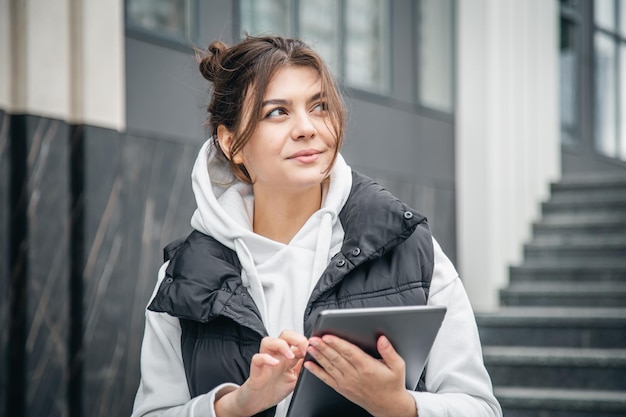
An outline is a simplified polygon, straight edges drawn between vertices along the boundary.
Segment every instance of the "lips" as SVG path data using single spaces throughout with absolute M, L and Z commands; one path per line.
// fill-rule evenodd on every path
M 287 159 L 293 160 L 297 160 L 298 162 L 305 163 L 311 163 L 316 161 L 322 152 L 314 149 L 305 149 L 307 150 L 302 150 L 290 155 Z

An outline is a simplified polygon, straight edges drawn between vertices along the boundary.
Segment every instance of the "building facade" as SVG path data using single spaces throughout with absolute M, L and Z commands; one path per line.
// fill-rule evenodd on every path
M 295 0 L 126 0 L 0 0 L 0 252 L 6 261 L 0 263 L 0 407 L 9 416 L 104 416 L 129 414 L 139 378 L 138 364 L 145 306 L 154 286 L 164 244 L 189 232 L 194 205 L 189 174 L 198 149 L 207 138 L 205 126 L 208 86 L 198 73 L 193 51 L 219 39 L 231 44 L 245 34 L 274 33 L 301 37 L 322 53 L 341 82 L 350 115 L 343 154 L 352 167 L 372 177 L 427 216 L 433 233 L 459 270 L 477 311 L 497 309 L 499 289 L 507 282 L 507 266 L 519 260 L 522 246 L 553 180 L 577 172 L 624 171 L 626 155 L 626 6 L 623 1 L 467 0 L 351 0 L 306 2 Z

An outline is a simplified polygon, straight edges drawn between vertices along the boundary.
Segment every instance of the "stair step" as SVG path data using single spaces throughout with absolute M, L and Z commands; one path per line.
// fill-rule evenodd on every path
M 573 389 L 545 388 L 503 387 L 495 387 L 494 392 L 504 411 L 503 415 L 507 417 L 614 417 L 626 415 L 626 391 L 577 390 Z
M 622 242 L 617 242 L 613 244 L 598 245 L 590 244 L 566 245 L 548 245 L 533 243 L 525 245 L 524 250 L 524 258 L 530 262 L 534 260 L 540 260 L 556 258 L 560 261 L 568 259 L 588 259 L 609 260 L 614 259 L 618 260 L 622 259 L 626 260 L 626 244 Z
M 589 225 L 602 225 L 608 223 L 612 223 L 619 224 L 626 223 L 626 211 L 605 212 L 570 212 L 554 213 L 543 216 L 541 222 L 545 224 L 554 225 L 571 225 L 573 226 L 578 224 Z
M 626 257 L 618 258 L 616 257 L 604 259 L 600 259 L 591 257 L 573 257 L 560 259 L 551 257 L 545 257 L 547 258 L 533 259 L 524 261 L 523 266 L 533 268 L 548 268 L 555 269 L 560 267 L 566 270 L 572 269 L 591 268 L 589 269 L 610 268 L 614 268 L 617 270 L 623 270 L 626 266 Z
M 532 225 L 532 230 L 534 238 L 539 238 L 543 236 L 552 236 L 556 235 L 561 236 L 624 236 L 626 233 L 626 221 L 616 221 L 606 216 L 601 216 L 586 223 L 570 218 L 565 219 L 559 218 L 548 221 L 543 220 L 536 222 Z
M 504 305 L 527 306 L 582 306 L 615 307 L 626 306 L 626 283 L 598 283 L 594 282 L 584 283 L 574 283 L 535 282 L 531 283 L 520 283 L 512 284 L 507 288 L 500 291 L 501 300 Z
M 531 282 L 540 281 L 547 282 L 551 281 L 556 282 L 562 281 L 579 282 L 591 281 L 592 282 L 626 282 L 626 264 L 620 267 L 613 265 L 601 265 L 595 266 L 585 265 L 566 267 L 560 264 L 549 266 L 531 266 L 526 263 L 519 266 L 509 268 L 510 284 L 521 282 Z
M 624 191 L 620 190 L 608 190 L 600 188 L 600 189 L 582 192 L 577 190 L 571 191 L 566 191 L 554 193 L 550 196 L 549 202 L 559 204 L 580 204 L 587 202 L 592 204 L 613 203 L 620 203 L 623 199 L 624 195 Z
M 619 200 L 626 195 L 626 178 L 623 174 L 609 177 L 593 175 L 584 177 L 572 178 L 564 178 L 560 181 L 551 185 L 551 201 L 564 202 L 595 201 L 612 201 Z
M 622 173 L 585 173 L 583 174 L 569 174 L 563 177 L 557 183 L 552 183 L 550 187 L 553 192 L 558 192 L 564 190 L 571 190 L 600 189 L 605 188 L 614 189 L 614 188 L 626 190 L 626 175 Z
M 542 203 L 542 213 L 545 215 L 549 215 L 563 213 L 584 213 L 588 212 L 605 213 L 613 213 L 617 211 L 621 211 L 626 210 L 626 193 L 614 195 L 614 199 L 608 201 L 606 200 L 581 199 L 580 201 L 572 201 L 552 200 Z
M 495 386 L 518 386 L 609 390 L 626 390 L 626 349 L 600 349 L 525 347 L 485 347 L 483 351 L 485 365 Z
M 488 313 L 475 313 L 481 340 L 483 346 L 507 346 L 595 348 L 626 348 L 626 308 L 603 308 L 581 307 L 577 308 L 561 307 L 504 307 L 496 311 Z
M 559 234 L 561 233 L 544 234 L 534 237 L 530 245 L 545 248 L 549 248 L 557 246 L 576 247 L 582 248 L 589 246 L 595 247 L 600 246 L 615 247 L 621 245 L 626 245 L 626 233 L 612 233 L 594 234 L 581 233 L 577 234 L 569 233 Z

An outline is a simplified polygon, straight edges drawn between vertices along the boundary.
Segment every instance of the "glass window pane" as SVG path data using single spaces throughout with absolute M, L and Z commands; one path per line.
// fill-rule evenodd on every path
M 577 29 L 576 25 L 572 22 L 562 18 L 560 24 L 560 48 L 559 52 L 560 86 L 559 90 L 560 98 L 560 110 L 561 140 L 565 143 L 573 143 L 578 139 L 577 112 L 577 66 L 576 41 Z
M 626 43 L 622 43 L 620 50 L 620 83 L 621 89 L 620 96 L 621 102 L 620 107 L 621 111 L 620 120 L 621 131 L 620 136 L 620 157 L 624 160 L 626 160 Z
M 127 21 L 129 26 L 140 28 L 145 30 L 152 31 L 171 36 L 189 40 L 191 31 L 190 5 L 188 0 L 127 0 L 126 5 Z
M 383 93 L 389 90 L 390 61 L 389 56 L 390 45 L 389 36 L 389 2 L 385 0 L 346 0 L 345 64 L 345 80 L 351 86 L 375 92 Z
M 620 0 L 618 5 L 620 10 L 620 30 L 622 37 L 626 37 L 626 0 Z
M 241 31 L 250 35 L 282 35 L 287 36 L 291 35 L 289 22 L 290 18 L 290 8 L 291 2 L 288 0 L 240 0 Z
M 594 10 L 595 24 L 603 28 L 611 31 L 615 30 L 615 19 L 616 13 L 614 0 L 594 0 Z
M 612 38 L 601 33 L 596 33 L 594 38 L 595 54 L 595 138 L 596 148 L 602 153 L 608 156 L 615 157 L 616 155 L 616 82 L 615 71 L 616 57 L 616 45 Z
M 453 25 L 453 0 L 421 0 L 421 7 L 420 32 L 419 84 L 420 100 L 421 104 L 449 113 L 453 112 Z
M 311 46 L 320 54 L 336 75 L 340 75 L 339 68 L 340 59 L 339 18 L 340 15 L 339 10 L 340 2 L 333 0 L 319 0 L 315 2 L 304 1 L 300 2 L 299 7 L 300 38 Z

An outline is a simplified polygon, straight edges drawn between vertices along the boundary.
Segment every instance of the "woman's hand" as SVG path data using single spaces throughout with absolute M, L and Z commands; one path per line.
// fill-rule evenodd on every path
M 378 417 L 389 416 L 407 416 L 416 417 L 417 413 L 415 401 L 405 388 L 405 362 L 396 352 L 386 337 L 382 336 L 377 340 L 377 347 L 382 359 L 376 359 L 364 352 L 356 346 L 340 338 L 330 335 L 326 335 L 321 338 L 313 337 L 309 340 L 310 345 L 308 351 L 316 360 L 320 366 L 311 361 L 307 361 L 304 366 L 315 375 L 345 397 L 363 408 L 371 414 Z
M 215 410 L 218 417 L 237 416 L 250 416 L 273 406 L 289 395 L 294 389 L 307 347 L 308 341 L 305 337 L 289 330 L 284 330 L 278 338 L 266 337 L 262 339 L 260 351 L 252 357 L 249 378 L 237 389 L 225 395 L 215 402 Z

